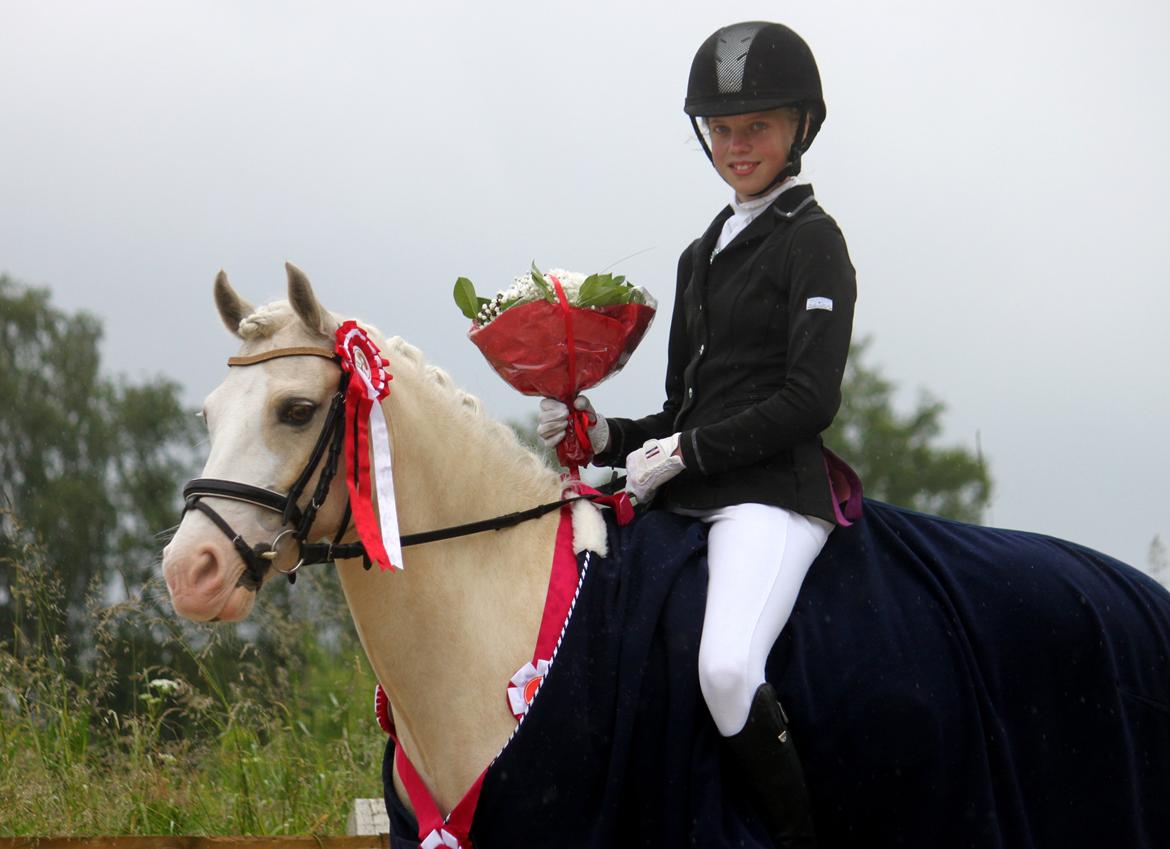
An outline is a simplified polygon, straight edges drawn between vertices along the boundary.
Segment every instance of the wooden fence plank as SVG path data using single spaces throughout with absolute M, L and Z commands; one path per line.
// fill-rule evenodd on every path
M 346 834 L 355 836 L 360 835 L 376 835 L 388 833 L 390 829 L 387 811 L 384 799 L 380 798 L 358 798 L 353 800 L 353 804 L 348 817 Z

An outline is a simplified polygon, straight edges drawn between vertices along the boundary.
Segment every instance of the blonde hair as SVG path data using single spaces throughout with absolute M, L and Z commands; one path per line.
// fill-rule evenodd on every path
M 801 110 L 799 106 L 781 106 L 773 109 L 763 110 L 758 110 L 762 113 L 775 112 L 781 113 L 785 119 L 795 126 L 799 121 Z M 699 120 L 705 131 L 709 132 L 709 122 L 712 120 L 731 116 L 712 116 L 708 117 L 700 117 Z M 751 113 L 739 113 L 742 114 L 753 114 Z

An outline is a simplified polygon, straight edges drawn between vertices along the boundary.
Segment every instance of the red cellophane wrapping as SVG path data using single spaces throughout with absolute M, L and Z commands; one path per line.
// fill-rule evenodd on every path
M 554 397 L 571 406 L 576 394 L 592 387 L 624 366 L 646 332 L 656 311 L 653 305 L 635 303 L 583 308 L 544 301 L 537 301 L 510 307 L 484 327 L 473 324 L 469 336 L 496 372 L 515 389 L 527 395 Z M 557 451 L 561 463 L 571 467 L 587 463 L 592 456 L 583 415 L 577 415 Z

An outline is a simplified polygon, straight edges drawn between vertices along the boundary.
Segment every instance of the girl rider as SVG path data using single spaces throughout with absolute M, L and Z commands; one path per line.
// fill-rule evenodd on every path
M 598 415 L 584 395 L 573 404 L 589 414 L 597 465 L 625 465 L 628 489 L 642 504 L 657 496 L 659 506 L 707 522 L 709 581 L 699 658 L 699 679 L 706 703 L 740 770 L 752 785 L 755 805 L 777 846 L 814 846 L 815 840 L 803 778 L 785 716 L 764 674 L 767 655 L 790 615 L 806 573 L 834 527 L 835 513 L 820 436 L 837 413 L 853 318 L 855 275 L 841 231 L 815 200 L 812 186 L 798 178 L 802 159 L 827 116 L 818 69 L 808 45 L 794 31 L 778 23 L 749 22 L 723 27 L 702 43 L 692 63 L 684 109 L 717 173 L 734 190 L 731 202 L 681 255 L 669 339 L 665 402 L 661 411 L 635 420 Z M 544 398 L 537 429 L 547 445 L 556 445 L 564 435 L 569 410 L 560 401 Z

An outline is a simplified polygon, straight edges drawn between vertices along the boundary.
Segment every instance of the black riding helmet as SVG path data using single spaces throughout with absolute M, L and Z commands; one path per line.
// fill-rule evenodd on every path
M 730 25 L 719 29 L 701 44 L 692 63 L 684 108 L 709 159 L 713 156 L 696 119 L 763 111 L 792 105 L 799 110 L 798 129 L 809 119 L 809 128 L 806 136 L 795 141 L 790 152 L 788 164 L 764 192 L 769 190 L 785 178 L 799 173 L 802 155 L 810 146 L 827 115 L 818 69 L 810 48 L 798 34 L 782 24 L 756 21 Z

